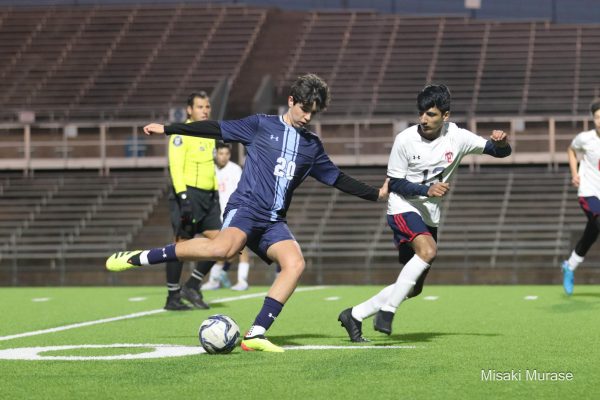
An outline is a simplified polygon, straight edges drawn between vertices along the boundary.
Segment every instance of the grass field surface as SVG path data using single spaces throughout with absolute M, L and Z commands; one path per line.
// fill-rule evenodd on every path
M 155 399 L 195 398 L 204 399 L 474 399 L 494 398 L 587 399 L 600 398 L 600 287 L 580 285 L 572 297 L 565 297 L 560 286 L 428 286 L 421 296 L 406 302 L 399 308 L 390 337 L 373 331 L 371 319 L 365 321 L 363 332 L 372 342 L 364 344 L 352 344 L 336 319 L 340 311 L 373 295 L 381 287 L 367 286 L 302 287 L 290 300 L 267 335 L 272 341 L 287 348 L 283 354 L 244 352 L 238 347 L 229 355 L 209 355 L 201 353 L 197 335 L 198 326 L 209 315 L 223 313 L 235 319 L 243 332 L 250 326 L 262 303 L 266 287 L 254 287 L 242 293 L 224 289 L 205 293 L 213 309 L 181 312 L 162 311 L 167 290 L 157 287 L 82 288 L 0 288 L 0 399 L 125 399 L 132 398 Z M 6 359 L 27 357 L 35 359 Z M 549 380 L 557 376 L 563 380 Z

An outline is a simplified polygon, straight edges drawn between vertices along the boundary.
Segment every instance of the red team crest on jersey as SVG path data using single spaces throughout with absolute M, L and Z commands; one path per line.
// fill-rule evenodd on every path
M 448 163 L 452 163 L 453 159 L 453 152 L 451 151 L 447 151 L 444 155 L 445 158 Z

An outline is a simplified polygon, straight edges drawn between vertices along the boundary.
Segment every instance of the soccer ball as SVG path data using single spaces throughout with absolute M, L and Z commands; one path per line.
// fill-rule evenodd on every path
M 201 323 L 198 334 L 201 345 L 209 354 L 226 354 L 231 352 L 235 347 L 240 334 L 239 327 L 233 319 L 225 315 L 217 314 L 218 315 L 213 315 Z

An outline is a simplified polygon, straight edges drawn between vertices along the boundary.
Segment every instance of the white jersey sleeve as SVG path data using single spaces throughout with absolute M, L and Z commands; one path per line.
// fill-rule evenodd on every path
M 409 135 L 398 134 L 395 139 L 390 155 L 388 163 L 387 176 L 393 178 L 406 178 L 408 171 L 408 159 L 405 151 L 406 147 L 405 138 Z
M 468 130 L 460 128 L 457 128 L 458 135 L 460 136 L 462 144 L 462 151 L 461 149 L 462 156 L 470 154 L 481 154 L 485 148 L 487 140 L 472 132 Z
M 578 190 L 578 197 L 590 197 L 592 196 L 600 198 L 600 139 L 595 130 L 590 130 L 578 134 L 572 141 L 571 146 L 574 150 L 582 155 L 582 159 L 579 165 L 578 171 L 580 178 L 580 184 Z

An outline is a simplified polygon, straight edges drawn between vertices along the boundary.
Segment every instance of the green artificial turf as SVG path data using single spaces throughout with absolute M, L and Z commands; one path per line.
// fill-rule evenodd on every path
M 0 360 L 0 385 L 2 398 L 46 399 L 50 398 L 147 399 L 184 398 L 219 399 L 467 399 L 504 398 L 579 399 L 600 397 L 600 339 L 600 287 L 580 285 L 572 297 L 565 297 L 560 286 L 427 286 L 421 296 L 405 302 L 398 310 L 390 337 L 373 331 L 370 318 L 364 321 L 363 332 L 372 341 L 363 345 L 351 343 L 336 319 L 340 311 L 373 295 L 381 287 L 367 286 L 333 286 L 295 293 L 267 335 L 274 343 L 284 346 L 346 346 L 342 349 L 287 350 L 284 354 L 244 352 L 238 347 L 229 355 L 200 355 L 128 360 Z M 262 295 L 247 299 L 235 299 L 239 296 L 264 292 L 266 288 L 254 287 L 243 293 L 222 289 L 204 294 L 208 301 L 226 298 L 224 302 L 212 303 L 212 309 L 183 312 L 156 312 L 145 316 L 11 339 L 7 336 L 162 309 L 166 290 L 156 287 L 113 288 L 0 288 L 0 351 L 15 348 L 75 345 L 152 344 L 198 346 L 197 328 L 208 315 L 223 313 L 235 319 L 243 333 L 251 324 L 262 303 Z M 113 356 L 153 352 L 153 347 L 49 350 L 43 356 Z M 574 379 L 567 381 L 527 380 L 532 371 L 570 373 Z M 520 380 L 484 380 L 490 371 L 520 373 Z M 145 297 L 143 301 L 128 301 L 136 297 Z M 537 296 L 536 300 L 526 300 L 526 296 Z

